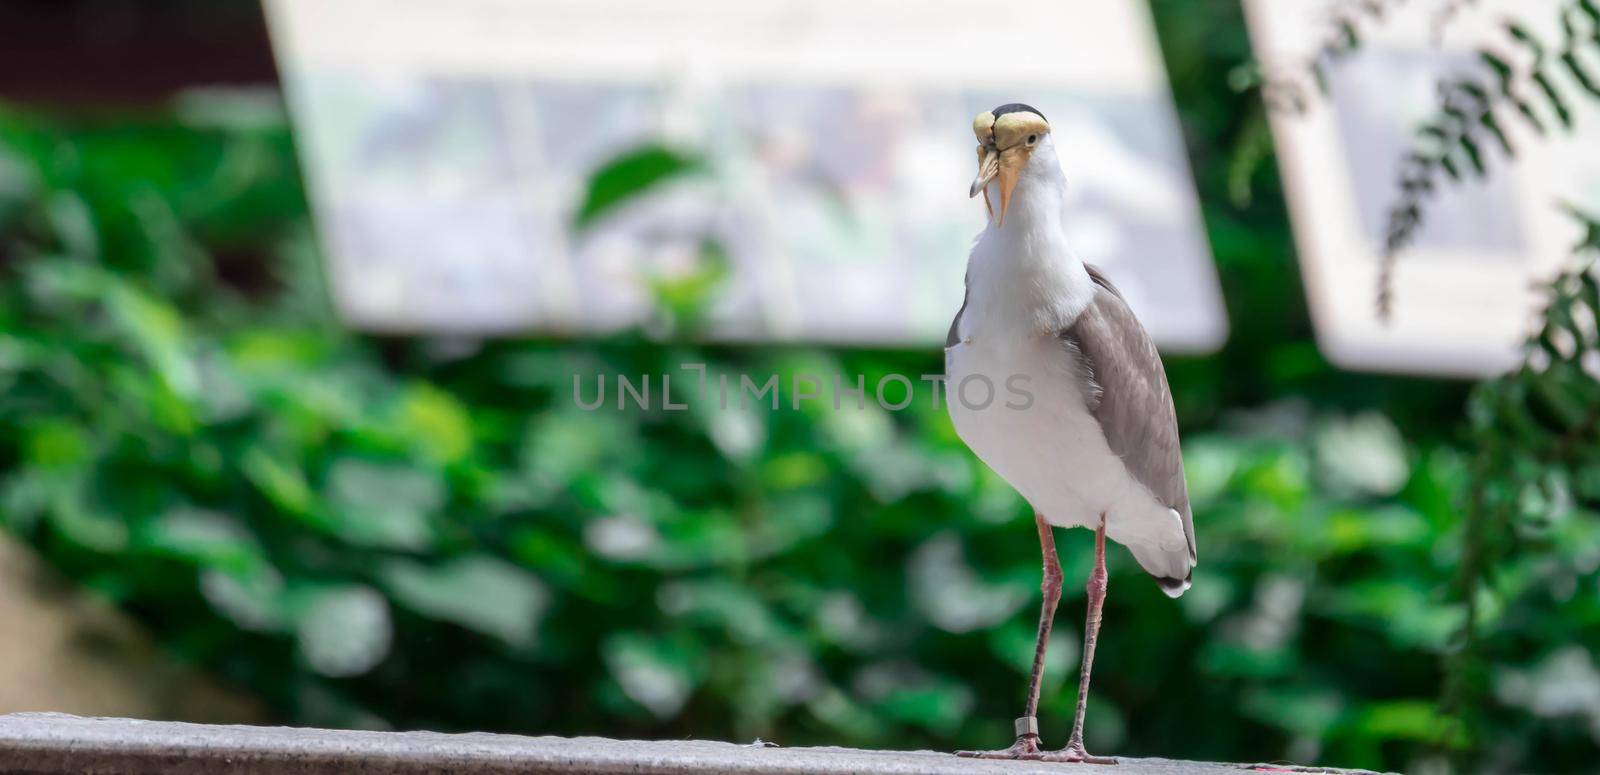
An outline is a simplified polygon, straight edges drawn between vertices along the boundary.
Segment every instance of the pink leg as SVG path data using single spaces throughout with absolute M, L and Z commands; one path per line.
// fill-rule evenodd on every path
M 1054 616 L 1061 593 L 1062 573 L 1054 543 L 1052 530 L 1041 514 L 1035 514 L 1043 558 L 1043 577 L 1042 584 L 1043 600 L 1024 716 L 1015 720 L 1016 740 L 1010 748 L 993 751 L 959 751 L 956 755 L 966 757 L 1014 759 L 1037 759 L 1043 755 L 1039 747 L 1037 708 L 1040 694 L 1045 654 Z
M 1057 761 L 1102 764 L 1117 764 L 1116 758 L 1092 756 L 1085 751 L 1083 741 L 1083 729 L 1093 658 L 1101 621 L 1102 608 L 1107 589 L 1107 573 L 1105 567 L 1105 515 L 1101 514 L 1101 524 L 1096 531 L 1096 550 L 1095 563 L 1087 582 L 1088 606 L 1084 645 L 1080 671 L 1080 678 L 1073 730 L 1066 749 L 1042 757 L 1048 761 Z

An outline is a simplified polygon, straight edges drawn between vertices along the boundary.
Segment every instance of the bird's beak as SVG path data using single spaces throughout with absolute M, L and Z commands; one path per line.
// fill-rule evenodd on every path
M 983 192 L 991 217 L 995 217 L 997 226 L 1002 226 L 1012 193 L 1017 183 L 1021 167 L 1026 157 L 1016 148 L 1003 152 L 992 146 L 987 146 L 979 150 L 980 161 L 979 170 L 969 191 L 969 196 L 976 197 L 978 193 Z M 1000 206 L 998 215 L 995 214 L 993 206 L 988 197 L 987 188 L 990 182 L 999 179 Z
M 992 146 L 988 146 L 979 150 L 979 168 L 978 175 L 974 180 L 969 191 L 969 197 L 976 197 L 980 192 L 984 192 L 989 182 L 995 178 L 999 171 L 1000 152 Z

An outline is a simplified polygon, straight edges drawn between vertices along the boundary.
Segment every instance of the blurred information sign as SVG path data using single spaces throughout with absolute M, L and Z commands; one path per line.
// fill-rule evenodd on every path
M 984 220 L 982 204 L 966 197 L 975 169 L 971 117 L 1004 102 L 1029 101 L 1050 119 L 1072 188 L 1071 237 L 1080 254 L 1115 277 L 1160 342 L 1177 350 L 1208 350 L 1221 344 L 1227 325 L 1148 11 L 1140 0 L 1085 3 L 1020 0 L 999 9 L 987 2 L 634 0 L 269 0 L 266 5 L 340 309 L 355 326 L 389 331 L 500 332 L 595 332 L 648 322 L 663 289 L 716 288 L 703 312 L 716 338 L 935 345 L 960 302 L 967 249 Z M 572 227 L 592 174 L 623 153 L 658 144 L 702 160 L 696 173 L 669 183 L 581 230 Z
M 1320 347 L 1331 360 L 1346 367 L 1402 372 L 1471 375 L 1495 373 L 1513 365 L 1538 311 L 1538 283 L 1570 259 L 1582 230 L 1558 205 L 1600 202 L 1600 117 L 1587 99 L 1574 100 L 1576 129 L 1570 136 L 1554 129 L 1543 139 L 1508 106 L 1498 114 L 1518 157 L 1511 161 L 1486 134 L 1481 145 L 1489 175 L 1478 179 L 1466 168 L 1459 184 L 1440 174 L 1438 195 L 1427 200 L 1416 240 L 1400 253 L 1393 280 L 1392 320 L 1385 322 L 1376 314 L 1379 262 L 1390 210 L 1399 199 L 1402 156 L 1412 149 L 1417 129 L 1440 111 L 1439 81 L 1469 73 L 1494 85 L 1495 80 L 1476 55 L 1484 46 L 1520 63 L 1503 23 L 1516 18 L 1548 40 L 1560 40 L 1558 9 L 1553 5 L 1497 0 L 1469 3 L 1391 3 L 1382 21 L 1364 24 L 1360 48 L 1329 67 L 1326 95 L 1309 88 L 1304 113 L 1275 110 L 1271 121 Z M 1311 57 L 1338 29 L 1328 0 L 1250 0 L 1245 4 L 1255 48 L 1269 79 L 1308 79 Z

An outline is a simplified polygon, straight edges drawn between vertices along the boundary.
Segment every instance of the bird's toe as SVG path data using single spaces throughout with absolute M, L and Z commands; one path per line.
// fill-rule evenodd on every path
M 1114 757 L 1105 757 L 1090 755 L 1081 747 L 1069 747 L 1058 751 L 1045 753 L 1038 757 L 1040 761 L 1105 765 L 1116 765 L 1119 761 Z
M 956 752 L 957 757 L 989 759 L 1040 760 L 1047 754 L 1040 749 L 1038 737 L 1030 735 L 1020 737 L 1008 748 L 996 750 L 973 751 L 969 750 Z

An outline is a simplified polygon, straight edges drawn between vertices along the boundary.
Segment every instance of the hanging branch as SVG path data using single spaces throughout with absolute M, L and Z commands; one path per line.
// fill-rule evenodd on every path
M 1442 46 L 1445 34 L 1451 24 L 1458 18 L 1471 6 L 1476 6 L 1479 0 L 1445 0 L 1439 8 L 1435 10 L 1430 27 L 1434 46 Z
M 1394 274 L 1399 254 L 1413 242 L 1424 221 L 1427 205 L 1445 184 L 1488 175 L 1487 150 L 1497 147 L 1509 161 L 1517 155 L 1507 127 L 1513 122 L 1524 124 L 1541 137 L 1550 133 L 1552 125 L 1567 133 L 1574 125 L 1573 101 L 1580 96 L 1600 101 L 1600 64 L 1587 64 L 1586 58 L 1600 61 L 1600 0 L 1564 0 L 1560 9 L 1561 40 L 1551 44 L 1515 20 L 1505 22 L 1497 39 L 1478 46 L 1476 60 L 1467 71 L 1439 81 L 1439 108 L 1416 132 L 1412 148 L 1402 157 L 1397 182 L 1400 196 L 1389 210 L 1379 257 L 1376 304 L 1379 317 L 1386 320 L 1392 315 Z M 1328 94 L 1331 68 L 1361 49 L 1364 34 L 1383 21 L 1407 0 L 1348 0 L 1333 7 L 1324 39 L 1299 66 L 1259 77 L 1262 97 L 1269 110 L 1304 113 L 1314 94 Z M 1444 31 L 1478 0 L 1442 0 L 1431 16 L 1435 43 L 1441 42 Z M 1502 51 L 1513 51 L 1528 63 L 1518 68 Z
M 1594 0 L 1568 0 L 1561 9 L 1561 40 L 1554 46 L 1514 20 L 1503 24 L 1504 44 L 1524 55 L 1528 63 L 1520 69 L 1487 44 L 1479 49 L 1473 72 L 1440 81 L 1440 109 L 1417 130 L 1412 149 L 1403 157 L 1399 179 L 1400 196 L 1389 212 L 1378 272 L 1377 306 L 1380 317 L 1388 319 L 1392 312 L 1394 270 L 1399 253 L 1413 242 L 1423 222 L 1426 203 L 1438 193 L 1444 180 L 1460 182 L 1469 174 L 1482 179 L 1488 174 L 1485 147 L 1498 147 L 1509 161 L 1517 154 L 1507 132 L 1507 123 L 1517 121 L 1546 137 L 1553 127 L 1569 133 L 1574 126 L 1572 86 L 1590 99 L 1600 100 L 1600 68 L 1586 65 L 1584 56 L 1600 57 L 1600 5 Z
M 1270 110 L 1303 113 L 1307 109 L 1313 92 L 1325 95 L 1329 90 L 1329 73 L 1332 67 L 1359 50 L 1365 29 L 1382 23 L 1390 11 L 1404 4 L 1407 0 L 1343 0 L 1329 11 L 1330 21 L 1322 39 L 1311 55 L 1298 66 L 1263 77 L 1261 83 L 1262 97 Z

